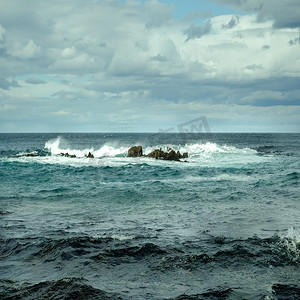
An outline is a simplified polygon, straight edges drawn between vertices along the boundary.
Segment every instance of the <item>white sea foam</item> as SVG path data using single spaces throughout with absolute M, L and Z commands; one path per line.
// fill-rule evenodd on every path
M 16 154 L 16 156 L 21 157 L 21 156 L 34 155 L 38 155 L 38 152 L 37 151 L 34 151 L 30 152 L 20 152 Z
M 292 227 L 293 228 L 289 228 L 287 233 L 285 237 L 292 240 L 296 243 L 299 244 L 300 242 L 300 233 Z
M 203 144 L 202 143 L 186 144 L 185 146 L 171 145 L 166 145 L 151 147 L 147 147 L 144 152 L 147 154 L 154 150 L 158 148 L 162 148 L 162 150 L 167 151 L 168 148 L 174 149 L 176 151 L 180 151 L 181 153 L 188 152 L 190 157 L 205 156 L 203 157 L 211 156 L 215 154 L 226 154 L 249 155 L 253 155 L 257 154 L 257 151 L 253 149 L 247 148 L 237 148 L 233 146 L 221 145 L 219 145 L 215 143 L 208 142 Z
M 187 152 L 189 153 L 191 157 L 202 156 L 211 156 L 215 154 L 226 154 L 247 155 L 253 155 L 257 154 L 256 150 L 255 150 L 248 148 L 237 148 L 233 146 L 221 145 L 220 145 L 213 143 L 207 142 L 209 143 L 201 144 L 197 144 L 186 145 L 179 150 L 182 152 Z
M 289 256 L 292 261 L 298 261 L 300 257 L 300 251 L 299 247 L 300 241 L 300 236 L 299 232 L 294 229 L 295 228 L 290 228 L 285 236 L 281 236 L 281 246 L 286 252 Z
M 220 145 L 213 143 L 208 142 L 204 144 L 199 143 L 191 144 L 186 144 L 185 146 L 175 145 L 160 145 L 149 147 L 144 148 L 144 152 L 146 155 L 155 149 L 160 148 L 165 151 L 169 149 L 173 149 L 182 153 L 184 152 L 188 152 L 190 157 L 205 156 L 203 157 L 211 156 L 215 154 L 225 154 L 248 155 L 253 155 L 257 154 L 257 151 L 249 148 L 237 148 L 233 146 Z M 52 155 L 58 155 L 61 153 L 68 153 L 71 155 L 76 155 L 76 157 L 83 157 L 90 152 L 96 157 L 112 157 L 120 155 L 126 155 L 128 147 L 114 147 L 110 145 L 105 144 L 99 149 L 89 148 L 81 150 L 76 149 L 64 148 L 61 147 L 62 139 L 63 138 L 59 137 L 57 139 L 46 142 L 45 147 L 47 149 L 51 152 Z
M 145 157 L 133 158 L 127 158 L 127 152 L 129 147 L 120 146 L 120 147 L 110 144 L 105 144 L 98 148 L 85 148 L 67 146 L 68 142 L 61 137 L 45 142 L 45 147 L 51 155 L 47 156 L 27 157 L 25 152 L 23 156 L 15 158 L 9 158 L 9 160 L 21 160 L 25 162 L 34 162 L 50 164 L 59 164 L 68 165 L 76 167 L 81 167 L 87 165 L 98 167 L 107 166 L 120 166 L 130 164 L 142 164 L 144 163 L 153 165 L 170 164 L 174 164 L 174 162 L 157 160 Z M 180 164 L 176 163 L 176 167 L 183 168 L 201 165 L 202 166 L 232 166 L 251 163 L 258 163 L 268 158 L 262 156 L 258 156 L 256 150 L 248 148 L 238 148 L 233 146 L 221 145 L 214 143 L 209 142 L 205 143 L 197 143 L 182 145 L 175 145 L 169 144 L 147 147 L 143 147 L 143 151 L 146 155 L 155 149 L 160 148 L 165 151 L 171 148 L 182 153 L 188 152 L 189 156 L 187 160 L 190 164 Z M 66 153 L 77 156 L 74 158 L 66 157 L 59 154 Z M 90 151 L 96 159 L 85 158 Z M 219 178 L 222 180 L 227 178 Z
M 104 145 L 99 149 L 95 150 L 94 148 L 89 148 L 81 150 L 77 149 L 63 148 L 61 146 L 62 141 L 61 137 L 56 138 L 58 139 L 47 141 L 44 147 L 49 150 L 52 155 L 59 155 L 62 153 L 67 153 L 71 155 L 75 155 L 80 158 L 85 157 L 89 152 L 93 154 L 95 158 L 109 157 L 113 157 L 121 155 L 125 155 L 128 149 L 129 148 L 125 147 L 116 148 L 112 146 L 108 145 Z
M 238 166 L 245 165 L 251 163 L 259 163 L 267 159 L 266 157 L 258 156 L 256 150 L 248 148 L 239 148 L 232 146 L 215 144 L 217 143 L 208 142 L 206 143 L 196 143 L 183 145 L 165 145 L 153 147 L 146 147 L 143 153 L 147 154 L 157 148 L 162 148 L 165 152 L 169 147 L 181 153 L 187 152 L 189 155 L 188 159 L 184 159 L 191 163 L 189 165 L 193 164 L 210 167 L 213 166 Z M 182 167 L 186 167 L 184 164 Z
M 256 150 L 248 148 L 237 148 L 233 146 L 221 145 L 209 142 L 204 144 L 198 143 L 192 144 L 188 144 L 184 146 L 167 144 L 169 145 L 160 145 L 148 147 L 144 147 L 144 154 L 148 154 L 155 149 L 160 148 L 165 151 L 168 151 L 168 149 L 173 149 L 176 151 L 180 151 L 181 153 L 188 152 L 190 158 L 194 158 L 198 157 L 209 158 L 216 155 L 224 155 L 228 154 L 241 155 L 253 155 L 257 154 Z M 76 157 L 84 157 L 90 152 L 97 158 L 107 157 L 126 156 L 127 152 L 129 148 L 123 146 L 119 147 L 115 147 L 107 144 L 98 149 L 91 148 L 83 149 L 82 150 L 78 149 L 65 148 L 61 146 L 63 138 L 59 137 L 54 140 L 46 141 L 45 148 L 53 155 L 59 155 L 62 153 L 67 153 L 71 155 L 76 155 Z
M 136 238 L 135 236 L 127 235 L 129 236 L 125 235 L 111 235 L 113 236 L 105 235 L 96 235 L 92 237 L 96 239 L 101 239 L 112 238 L 112 239 L 121 241 L 132 240 Z

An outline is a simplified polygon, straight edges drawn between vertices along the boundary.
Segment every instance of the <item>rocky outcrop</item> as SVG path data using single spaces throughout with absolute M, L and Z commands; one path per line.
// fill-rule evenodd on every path
M 175 152 L 174 150 L 170 149 L 169 148 L 167 152 L 163 151 L 160 147 L 160 149 L 156 149 L 147 155 L 147 157 L 151 157 L 157 159 L 169 160 L 178 161 L 183 158 L 187 158 L 188 157 L 188 153 L 183 153 L 182 155 L 179 151 Z
M 94 158 L 94 155 L 90 152 L 86 155 L 84 155 L 88 158 Z
M 131 157 L 138 157 L 143 156 L 142 146 L 135 146 L 131 147 L 128 151 L 128 155 L 126 156 Z
M 60 153 L 60 155 L 65 157 L 72 158 L 76 158 L 76 155 L 74 154 L 72 155 L 68 153 Z M 90 158 L 94 158 L 94 155 L 90 152 L 86 155 L 85 156 L 85 157 Z
M 156 149 L 147 155 L 143 155 L 143 153 L 142 146 L 132 146 L 128 151 L 128 157 L 139 157 L 144 156 L 153 158 L 158 159 L 166 160 L 179 161 L 184 158 L 188 158 L 188 153 L 185 153 L 181 154 L 178 150 L 177 152 L 173 150 L 170 148 L 168 148 L 166 152 L 161 149 Z

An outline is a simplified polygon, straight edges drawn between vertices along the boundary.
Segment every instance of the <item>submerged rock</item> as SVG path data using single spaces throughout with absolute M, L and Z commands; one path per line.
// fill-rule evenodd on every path
M 128 155 L 126 156 L 131 157 L 138 157 L 143 156 L 142 146 L 135 146 L 131 147 L 128 151 Z
M 75 154 L 71 155 L 68 153 L 60 153 L 61 156 L 72 158 L 75 158 L 77 156 Z
M 26 154 L 26 157 L 35 157 L 40 156 L 36 153 L 30 153 Z

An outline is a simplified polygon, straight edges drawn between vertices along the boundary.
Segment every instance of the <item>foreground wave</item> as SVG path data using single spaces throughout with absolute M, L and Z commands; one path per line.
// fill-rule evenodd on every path
M 274 236 L 270 238 L 262 239 L 256 237 L 237 240 L 221 236 L 208 238 L 204 240 L 194 241 L 187 241 L 182 245 L 161 247 L 151 242 L 142 242 L 143 238 L 125 238 L 107 237 L 95 238 L 87 236 L 85 237 L 74 237 L 63 239 L 26 238 L 1 240 L 0 254 L 2 259 L 7 258 L 12 259 L 22 256 L 27 262 L 33 260 L 40 260 L 40 263 L 53 262 L 58 265 L 63 261 L 82 259 L 88 262 L 99 262 L 107 264 L 116 263 L 116 260 L 111 260 L 111 258 L 119 258 L 121 263 L 133 259 L 158 259 L 155 264 L 151 263 L 150 269 L 159 269 L 162 271 L 174 268 L 193 269 L 197 269 L 201 264 L 216 263 L 222 267 L 226 267 L 230 265 L 243 266 L 250 264 L 259 265 L 268 267 L 272 266 L 276 267 L 285 266 L 296 266 L 300 267 L 300 237 L 293 238 Z M 214 251 L 201 252 L 206 248 L 208 248 L 213 245 Z
M 204 239 L 187 241 L 183 244 L 162 246 L 158 244 L 154 237 L 151 242 L 143 237 L 102 237 L 76 236 L 62 239 L 32 238 L 24 238 L 1 240 L 0 257 L 10 263 L 22 258 L 23 264 L 29 274 L 36 272 L 37 268 L 52 270 L 62 279 L 49 281 L 43 281 L 33 284 L 13 280 L 0 280 L 1 299 L 39 299 L 43 298 L 52 299 L 131 299 L 131 287 L 126 292 L 117 290 L 117 282 L 107 285 L 110 278 L 116 278 L 126 269 L 131 270 L 130 274 L 122 275 L 124 281 L 136 276 L 146 277 L 151 282 L 134 284 L 134 289 L 141 288 L 147 293 L 140 298 L 177 299 L 237 299 L 245 297 L 245 285 L 250 278 L 241 278 L 230 283 L 221 281 L 222 287 L 216 286 L 212 289 L 202 284 L 203 292 L 195 294 L 183 294 L 172 298 L 172 294 L 180 292 L 163 291 L 163 295 L 153 290 L 153 284 L 160 286 L 156 278 L 165 278 L 166 282 L 173 281 L 175 285 L 179 279 L 176 274 L 184 274 L 189 277 L 196 276 L 200 282 L 204 280 L 212 268 L 229 274 L 234 270 L 243 269 L 245 273 L 258 272 L 265 272 L 268 278 L 270 268 L 274 268 L 275 272 L 280 272 L 285 268 L 300 268 L 300 237 L 291 229 L 285 237 L 274 236 L 270 238 L 261 239 L 256 237 L 244 239 L 234 239 L 221 236 L 208 236 Z M 247 293 L 251 298 L 273 296 L 277 299 L 293 299 L 299 295 L 300 287 L 296 285 L 289 285 L 279 282 L 272 285 L 271 289 L 263 289 L 257 281 L 257 292 L 248 289 Z M 13 278 L 21 280 L 23 276 L 19 269 L 22 265 L 14 267 L 10 266 L 10 273 Z M 90 279 L 76 278 L 78 273 L 84 273 Z M 99 288 L 99 279 L 102 286 L 110 287 L 105 291 Z M 70 268 L 67 273 L 61 268 L 67 264 Z M 106 277 L 108 269 L 112 272 L 111 277 Z
M 103 300 L 117 300 L 128 299 L 128 297 L 124 297 L 117 293 L 109 293 L 91 286 L 82 278 L 65 278 L 55 281 L 47 281 L 32 285 L 24 284 L 20 287 L 14 287 L 14 282 L 7 280 L 0 280 L 0 286 L 2 290 L 0 293 L 1 299 L 5 300 L 20 299 L 28 300 L 43 299 L 55 300 L 58 299 Z M 187 295 L 189 294 L 183 294 L 173 298 L 160 298 L 167 300 L 194 300 L 217 299 L 238 299 L 239 295 L 234 288 L 220 288 L 215 290 L 210 289 L 202 293 Z M 255 295 L 260 298 L 265 297 L 265 299 L 298 299 L 300 292 L 300 287 L 295 285 L 273 284 L 267 294 Z M 269 298 L 270 295 L 273 298 Z

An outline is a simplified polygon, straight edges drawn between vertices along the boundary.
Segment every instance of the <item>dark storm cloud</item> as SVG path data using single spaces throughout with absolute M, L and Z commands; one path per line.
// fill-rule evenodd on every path
M 32 84 L 44 84 L 47 83 L 43 80 L 36 78 L 28 78 L 24 81 L 27 83 Z
M 187 36 L 186 42 L 192 39 L 200 38 L 205 35 L 210 33 L 212 30 L 212 25 L 210 20 L 208 20 L 205 25 L 196 25 L 192 24 L 185 32 L 185 33 Z
M 49 10 L 50 3 L 43 3 L 39 1 L 32 1 L 30 0 L 26 1 L 26 5 L 23 1 L 0 1 L 0 23 L 3 27 L 7 29 L 7 35 L 8 39 L 13 30 L 14 36 L 18 38 L 20 42 L 24 40 L 36 39 L 40 39 L 46 41 L 47 39 L 53 31 L 55 23 L 50 15 L 48 16 L 46 20 L 44 19 L 45 13 L 41 14 L 37 11 L 44 9 Z M 21 34 L 25 32 L 27 34 Z
M 257 19 L 259 21 L 264 21 L 270 19 L 274 20 L 273 28 L 300 28 L 300 0 L 284 0 L 286 1 L 278 0 L 212 0 L 222 5 L 227 4 L 239 10 L 243 10 L 247 12 L 258 12 Z

